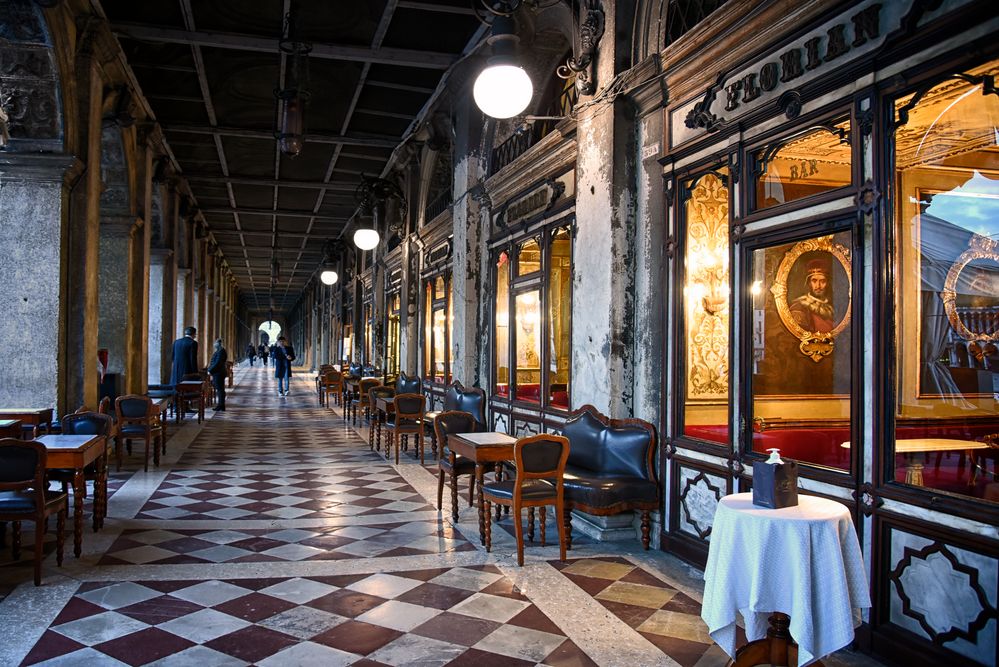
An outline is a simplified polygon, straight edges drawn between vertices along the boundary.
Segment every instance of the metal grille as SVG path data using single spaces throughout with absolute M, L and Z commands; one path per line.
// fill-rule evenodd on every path
M 667 11 L 667 24 L 665 36 L 665 45 L 669 45 L 696 26 L 718 8 L 724 4 L 726 0 L 669 0 Z
M 511 163 L 553 130 L 558 121 L 548 119 L 535 121 L 526 129 L 519 130 L 492 151 L 490 162 L 489 175 L 492 175 Z M 578 92 L 575 85 L 575 76 L 562 81 L 561 90 L 543 114 L 549 116 L 568 116 L 572 114 L 578 100 Z

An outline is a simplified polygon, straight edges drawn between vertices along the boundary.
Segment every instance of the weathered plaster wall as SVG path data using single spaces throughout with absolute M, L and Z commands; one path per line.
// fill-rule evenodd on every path
M 124 373 L 126 366 L 127 342 L 126 333 L 128 312 L 129 252 L 130 236 L 135 219 L 127 216 L 113 217 L 102 217 L 99 244 L 99 299 L 98 316 L 99 322 L 98 347 L 109 349 L 108 373 Z

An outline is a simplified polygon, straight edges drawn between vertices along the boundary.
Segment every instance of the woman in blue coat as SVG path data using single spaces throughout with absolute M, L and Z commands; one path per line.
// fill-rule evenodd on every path
M 274 361 L 275 375 L 278 381 L 278 389 L 277 391 L 279 396 L 287 396 L 290 387 L 291 363 L 295 358 L 295 354 L 292 346 L 288 344 L 286 338 L 282 336 L 278 338 L 278 343 L 274 348 L 272 352 L 272 357 Z

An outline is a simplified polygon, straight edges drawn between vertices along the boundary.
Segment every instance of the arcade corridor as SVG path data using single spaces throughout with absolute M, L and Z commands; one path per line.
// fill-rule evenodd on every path
M 14 565 L 6 548 L 0 558 L 0 590 L 19 584 L 0 604 L 0 624 L 13 639 L 0 647 L 0 664 L 143 665 L 415 665 L 641 665 L 674 664 L 702 667 L 725 664 L 720 650 L 711 644 L 699 616 L 699 580 L 672 556 L 641 551 L 639 543 L 597 544 L 578 535 L 567 564 L 559 563 L 557 546 L 527 546 L 525 568 L 517 568 L 512 534 L 494 529 L 492 555 L 478 545 L 475 515 L 462 498 L 461 523 L 453 525 L 433 508 L 436 484 L 431 461 L 425 470 L 406 454 L 398 467 L 386 463 L 331 410 L 317 407 L 309 375 L 299 374 L 288 399 L 274 397 L 272 375 L 259 367 L 238 369 L 227 408 L 199 426 L 190 419 L 171 435 L 161 468 L 142 474 L 138 456 L 127 458 L 124 471 L 113 476 L 109 518 L 101 533 L 86 532 L 83 556 L 56 569 L 53 556 L 45 562 L 45 587 L 35 588 L 24 574 L 31 564 L 30 550 Z M 26 524 L 24 544 L 32 543 Z

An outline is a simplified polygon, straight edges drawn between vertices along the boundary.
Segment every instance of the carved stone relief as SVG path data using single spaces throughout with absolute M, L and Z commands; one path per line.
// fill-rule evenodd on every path
M 726 484 L 723 478 L 693 469 L 680 467 L 680 492 L 679 497 L 680 507 L 679 526 L 680 530 L 705 541 L 710 541 L 710 534 L 714 516 L 718 501 L 725 493 Z
M 997 583 L 999 579 L 999 560 L 898 530 L 891 532 L 890 617 L 891 622 L 933 642 L 983 664 L 995 665 L 997 613 Z
M 508 424 L 508 419 L 507 415 L 502 414 L 498 413 L 494 413 L 493 423 L 493 427 L 495 431 L 504 432 L 504 433 L 508 432 L 509 427 Z
M 540 434 L 540 425 L 535 423 L 529 422 L 519 421 L 515 422 L 514 435 L 519 438 L 534 436 Z

